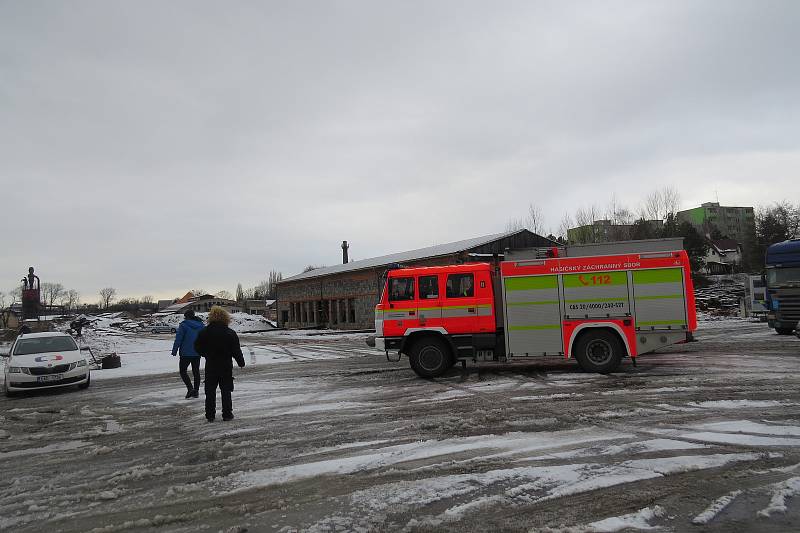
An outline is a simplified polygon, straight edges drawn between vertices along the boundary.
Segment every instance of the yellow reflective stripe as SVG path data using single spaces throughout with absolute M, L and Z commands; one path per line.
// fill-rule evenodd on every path
M 552 289 L 557 288 L 557 277 L 554 275 L 544 275 L 540 276 L 514 277 L 505 279 L 505 286 L 507 291 L 529 290 Z
M 506 305 L 510 307 L 517 306 L 541 305 L 555 305 L 559 304 L 559 300 L 543 300 L 541 301 L 515 302 L 510 302 Z
M 674 283 L 682 282 L 682 268 L 668 268 L 665 269 L 637 270 L 633 272 L 633 280 L 634 284 Z

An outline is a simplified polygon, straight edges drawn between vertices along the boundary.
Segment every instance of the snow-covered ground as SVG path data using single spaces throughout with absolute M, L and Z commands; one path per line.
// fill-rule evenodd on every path
M 171 355 L 175 334 L 151 334 L 149 329 L 139 327 L 142 321 L 125 319 L 118 313 L 87 317 L 92 323 L 83 329 L 82 344 L 90 346 L 97 359 L 114 352 L 121 357 L 121 367 L 115 369 L 93 370 L 92 380 L 101 380 L 152 374 L 175 373 L 178 365 L 177 357 Z M 287 331 L 275 330 L 269 322 L 261 316 L 238 313 L 232 315 L 231 328 L 240 333 L 240 341 L 247 365 L 252 366 L 293 361 L 324 359 L 335 359 L 358 354 L 353 352 L 345 354 L 316 349 L 314 344 L 302 343 L 289 346 L 273 342 L 273 339 L 313 341 L 326 339 L 332 332 L 319 330 Z M 155 322 L 177 327 L 183 319 L 183 315 L 168 315 Z M 367 337 L 362 333 L 334 334 L 339 339 L 362 341 Z M 199 317 L 205 320 L 208 313 L 198 313 Z M 364 347 L 362 355 L 371 353 Z
M 581 373 L 572 362 L 549 360 L 524 366 L 486 368 L 463 375 L 456 372 L 437 380 L 420 380 L 408 369 L 406 360 L 394 365 L 362 344 L 364 335 L 323 336 L 305 333 L 241 335 L 244 345 L 261 347 L 264 361 L 237 373 L 233 422 L 205 423 L 202 400 L 184 400 L 184 389 L 171 364 L 167 374 L 146 379 L 103 380 L 86 391 L 38 394 L 0 402 L 0 529 L 19 531 L 284 531 L 542 531 L 559 532 L 660 530 L 665 531 L 794 531 L 800 529 L 800 338 L 778 336 L 764 324 L 730 320 L 701 325 L 697 341 L 650 354 L 610 376 Z M 106 334 L 97 337 L 175 363 L 169 354 L 172 336 Z M 158 366 L 152 363 L 127 370 L 134 375 Z

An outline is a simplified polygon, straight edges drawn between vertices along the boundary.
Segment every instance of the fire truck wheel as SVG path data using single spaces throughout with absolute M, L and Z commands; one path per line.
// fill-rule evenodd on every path
M 582 369 L 588 372 L 593 372 L 605 374 L 613 372 L 618 368 L 624 353 L 624 347 L 617 335 L 606 330 L 596 330 L 583 333 L 575 342 L 574 355 Z
M 794 329 L 792 328 L 788 328 L 776 327 L 775 329 L 778 335 L 790 335 L 793 333 Z
M 410 364 L 415 373 L 421 377 L 428 378 L 438 377 L 445 373 L 453 364 L 450 350 L 446 343 L 441 339 L 436 337 L 426 337 L 417 341 L 412 345 L 409 356 Z

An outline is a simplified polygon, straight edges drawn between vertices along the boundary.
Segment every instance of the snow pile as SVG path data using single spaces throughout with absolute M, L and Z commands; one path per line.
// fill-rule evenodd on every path
M 758 512 L 759 517 L 769 518 L 773 513 L 785 513 L 787 509 L 786 503 L 786 499 L 796 496 L 800 493 L 800 477 L 793 477 L 783 482 L 773 485 L 774 490 L 770 502 L 766 508 Z
M 692 523 L 696 525 L 704 525 L 711 521 L 733 502 L 738 496 L 742 494 L 742 490 L 737 490 L 721 497 L 716 500 L 692 520 Z
M 254 315 L 243 313 L 232 313 L 230 327 L 237 332 L 266 331 L 276 329 L 271 322 L 261 315 Z M 152 321 L 152 324 L 162 324 L 177 328 L 184 319 L 183 314 L 171 314 L 167 315 L 163 315 Z M 204 323 L 207 323 L 208 313 L 200 312 L 195 315 L 202 319 Z
M 647 507 L 637 512 L 610 518 L 595 522 L 588 525 L 589 531 L 596 532 L 615 532 L 627 529 L 648 530 L 657 528 L 648 524 L 652 519 L 664 517 L 666 513 L 665 509 L 660 506 L 656 505 L 652 507 Z

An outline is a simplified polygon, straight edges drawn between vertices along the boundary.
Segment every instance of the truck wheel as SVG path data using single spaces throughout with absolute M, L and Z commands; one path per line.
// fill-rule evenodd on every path
M 446 372 L 453 364 L 450 349 L 442 339 L 434 337 L 428 337 L 415 342 L 412 346 L 409 355 L 410 364 L 415 373 L 421 377 L 426 378 L 431 378 L 440 376 Z
M 794 329 L 792 328 L 776 327 L 775 329 L 778 335 L 790 335 L 793 333 Z
M 86 383 L 85 383 L 78 385 L 78 388 L 81 389 L 86 389 L 90 386 L 91 382 L 91 374 L 89 374 Z
M 617 335 L 606 330 L 597 330 L 584 333 L 575 342 L 573 354 L 581 368 L 588 372 L 595 372 L 603 374 L 614 372 L 619 366 L 624 353 L 624 347 Z

